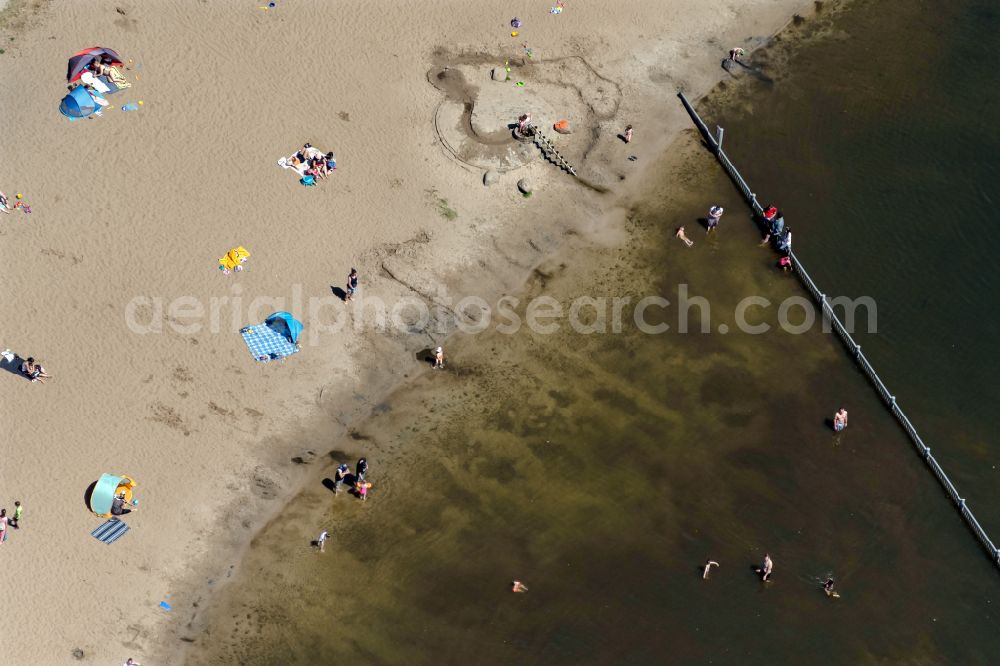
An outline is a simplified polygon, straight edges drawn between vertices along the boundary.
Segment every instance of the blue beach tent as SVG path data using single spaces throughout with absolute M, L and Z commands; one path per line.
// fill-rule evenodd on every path
M 249 350 L 255 359 L 262 362 L 279 359 L 289 356 L 299 351 L 298 341 L 303 328 L 302 323 L 295 319 L 287 312 L 277 312 L 269 316 L 263 324 L 248 326 L 240 331 Z
M 72 118 L 81 118 L 89 116 L 96 110 L 97 106 L 90 94 L 83 86 L 77 86 L 63 98 L 59 108 L 60 112 L 65 116 Z
M 280 334 L 286 336 L 291 343 L 296 344 L 303 329 L 303 324 L 294 318 L 288 312 L 277 312 L 272 314 L 265 320 L 265 324 Z

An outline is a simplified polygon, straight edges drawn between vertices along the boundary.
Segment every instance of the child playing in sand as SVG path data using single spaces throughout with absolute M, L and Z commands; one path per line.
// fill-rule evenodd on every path
M 372 486 L 372 482 L 363 482 L 358 485 L 358 492 L 359 496 L 362 501 L 366 501 L 368 491 Z
M 676 230 L 675 236 L 681 239 L 685 243 L 687 247 L 691 247 L 693 245 L 693 241 L 686 237 L 685 232 L 685 227 L 681 226 Z

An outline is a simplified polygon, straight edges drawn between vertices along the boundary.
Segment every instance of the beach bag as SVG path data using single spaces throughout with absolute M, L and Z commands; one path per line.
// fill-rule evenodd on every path
M 306 175 L 300 181 L 303 186 L 315 186 L 316 184 L 315 176 L 311 175 Z

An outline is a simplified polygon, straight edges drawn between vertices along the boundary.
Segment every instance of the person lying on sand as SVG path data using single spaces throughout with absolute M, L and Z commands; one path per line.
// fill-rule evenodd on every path
M 685 226 L 681 226 L 676 230 L 675 236 L 679 238 L 689 247 L 693 246 L 693 241 L 686 237 L 685 232 Z
M 89 69 L 93 72 L 95 76 L 110 76 L 112 67 L 111 66 L 111 60 L 104 57 L 94 60 L 89 64 Z

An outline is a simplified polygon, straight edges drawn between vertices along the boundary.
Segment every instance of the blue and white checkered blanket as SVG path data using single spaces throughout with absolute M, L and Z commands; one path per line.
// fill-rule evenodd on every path
M 290 342 L 288 338 L 274 330 L 265 324 L 260 324 L 243 328 L 241 333 L 250 352 L 256 360 L 265 362 L 286 357 L 299 351 L 298 346 Z

